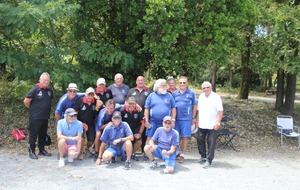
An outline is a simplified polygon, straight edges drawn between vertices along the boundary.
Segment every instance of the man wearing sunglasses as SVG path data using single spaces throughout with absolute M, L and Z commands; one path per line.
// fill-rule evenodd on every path
M 73 108 L 75 104 L 76 101 L 81 97 L 85 95 L 84 93 L 78 93 L 79 90 L 78 89 L 76 84 L 75 83 L 71 83 L 68 85 L 67 92 L 67 93 L 62 96 L 58 102 L 55 111 L 55 117 L 57 121 L 63 118 L 64 118 L 64 114 L 67 108 Z
M 184 158 L 187 150 L 187 146 L 189 139 L 191 136 L 191 125 L 195 125 L 196 123 L 196 117 L 197 103 L 196 96 L 195 92 L 188 88 L 188 81 L 187 77 L 183 76 L 181 76 L 179 80 L 179 89 L 174 92 L 173 96 L 175 100 L 176 113 L 176 119 L 175 128 L 178 132 L 181 137 L 182 141 L 181 144 L 181 152 L 179 160 L 179 164 L 184 162 Z
M 210 82 L 206 81 L 202 83 L 202 87 L 203 93 L 200 94 L 198 101 L 196 125 L 199 129 L 198 132 L 198 136 L 197 140 L 198 150 L 201 157 L 199 162 L 203 164 L 203 168 L 207 168 L 211 166 L 212 160 L 214 159 L 215 145 L 216 147 L 217 132 L 220 126 L 221 121 L 223 116 L 223 107 L 221 97 L 216 93 L 212 91 L 212 86 Z
M 77 119 L 77 112 L 72 108 L 68 108 L 65 112 L 64 119 L 59 120 L 57 124 L 57 134 L 58 150 L 60 159 L 59 160 L 59 167 L 64 167 L 65 165 L 64 156 L 67 152 L 68 158 L 68 162 L 71 162 L 79 156 L 81 148 L 82 135 L 83 131 L 82 122 L 78 120 Z

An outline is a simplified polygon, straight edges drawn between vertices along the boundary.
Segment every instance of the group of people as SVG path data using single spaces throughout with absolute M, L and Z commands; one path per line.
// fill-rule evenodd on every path
M 92 157 L 91 147 L 95 148 L 94 159 L 97 165 L 106 162 L 116 162 L 116 158 L 120 157 L 125 163 L 125 169 L 131 169 L 131 160 L 139 161 L 136 153 L 140 148 L 144 154 L 143 160 L 150 160 L 149 168 L 153 169 L 157 167 L 157 158 L 164 160 L 166 168 L 161 172 L 168 174 L 174 172 L 177 158 L 179 163 L 184 163 L 187 150 L 187 145 L 191 136 L 191 125 L 198 127 L 197 142 L 200 157 L 199 161 L 206 168 L 210 167 L 214 156 L 217 134 L 223 114 L 222 98 L 212 90 L 211 82 L 206 81 L 202 83 L 202 92 L 197 101 L 195 92 L 188 88 L 188 77 L 182 76 L 178 79 L 179 85 L 177 89 L 175 78 L 157 79 L 152 90 L 145 86 L 145 80 L 143 76 L 138 76 L 136 80 L 136 87 L 130 89 L 124 82 L 123 74 L 117 73 L 114 79 L 115 83 L 106 88 L 106 80 L 102 78 L 97 79 L 95 89 L 91 87 L 87 88 L 84 93 L 80 93 L 75 83 L 69 83 L 67 93 L 62 96 L 58 102 L 55 111 L 55 117 L 57 121 L 57 140 L 59 156 L 59 167 L 65 166 L 65 155 L 69 163 L 76 159 L 82 160 L 84 156 Z M 42 73 L 38 83 L 29 91 L 24 100 L 24 104 L 29 110 L 29 157 L 33 159 L 39 159 L 35 153 L 37 137 L 38 141 L 39 156 L 52 156 L 45 148 L 45 142 L 50 114 L 53 91 L 50 86 L 50 74 Z

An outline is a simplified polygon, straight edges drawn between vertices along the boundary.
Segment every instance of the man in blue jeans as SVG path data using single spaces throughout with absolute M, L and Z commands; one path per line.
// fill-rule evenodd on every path
M 163 120 L 163 127 L 159 127 L 155 132 L 153 136 L 149 142 L 149 145 L 146 145 L 144 149 L 145 152 L 151 162 L 149 168 L 154 170 L 157 166 L 157 162 L 154 157 L 160 158 L 161 159 L 165 161 L 165 164 L 166 168 L 161 172 L 165 174 L 169 174 L 173 173 L 176 165 L 176 149 L 178 145 L 178 141 L 179 137 L 178 132 L 174 129 L 172 127 L 172 120 L 171 116 L 165 116 Z

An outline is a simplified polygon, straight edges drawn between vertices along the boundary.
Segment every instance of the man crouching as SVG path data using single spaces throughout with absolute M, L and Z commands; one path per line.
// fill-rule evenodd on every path
M 121 114 L 118 110 L 113 113 L 112 119 L 112 123 L 109 123 L 105 129 L 104 130 L 102 135 L 100 139 L 102 142 L 100 148 L 98 159 L 97 159 L 95 164 L 100 165 L 102 161 L 110 161 L 113 157 L 120 156 L 125 156 L 126 153 L 126 156 L 125 169 L 130 169 L 131 165 L 131 160 L 130 162 L 132 151 L 132 145 L 131 141 L 135 140 L 134 139 L 133 134 L 129 126 L 126 122 L 122 122 L 121 119 Z M 104 150 L 107 143 L 109 146 L 104 152 Z
M 68 162 L 73 162 L 74 159 L 77 158 L 80 152 L 82 137 L 83 129 L 82 122 L 78 120 L 77 119 L 77 112 L 72 108 L 68 108 L 65 112 L 64 119 L 59 120 L 57 124 L 57 132 L 58 150 L 60 159 L 59 160 L 59 167 L 64 167 L 65 165 L 64 158 L 64 154 L 67 153 L 68 155 Z

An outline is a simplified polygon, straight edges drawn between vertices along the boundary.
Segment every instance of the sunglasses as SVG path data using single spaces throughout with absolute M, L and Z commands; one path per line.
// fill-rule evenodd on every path
M 204 87 L 201 89 L 206 90 L 204 89 L 209 89 L 211 87 Z
M 73 90 L 69 90 L 70 93 L 76 93 L 78 91 Z
M 76 117 L 78 115 L 76 114 L 71 116 L 69 117 Z
M 181 84 L 186 84 L 186 82 L 178 82 Z

